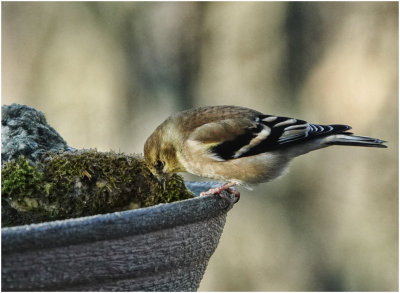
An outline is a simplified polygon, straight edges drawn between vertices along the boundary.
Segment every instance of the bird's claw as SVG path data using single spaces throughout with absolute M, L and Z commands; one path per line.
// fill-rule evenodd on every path
M 200 196 L 213 195 L 217 194 L 221 196 L 223 198 L 229 200 L 227 201 L 232 201 L 232 198 L 226 193 L 232 194 L 234 195 L 235 199 L 234 203 L 236 203 L 239 201 L 240 197 L 240 192 L 234 189 L 230 188 L 231 186 L 236 185 L 232 183 L 228 183 L 219 187 L 210 189 L 208 191 L 200 193 Z M 223 192 L 224 191 L 228 192 L 227 193 Z

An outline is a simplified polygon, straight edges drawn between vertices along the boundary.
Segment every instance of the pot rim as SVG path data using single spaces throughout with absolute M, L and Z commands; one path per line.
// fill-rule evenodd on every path
M 108 239 L 113 239 L 134 234 L 141 234 L 196 222 L 225 213 L 232 208 L 233 202 L 219 196 L 212 195 L 201 197 L 197 196 L 191 199 L 185 200 L 132 210 L 75 218 L 11 227 L 2 228 L 2 252 L 16 252 L 28 249 L 55 247 Z M 215 185 L 215 182 L 201 182 L 203 187 Z M 190 183 L 187 184 L 190 190 Z

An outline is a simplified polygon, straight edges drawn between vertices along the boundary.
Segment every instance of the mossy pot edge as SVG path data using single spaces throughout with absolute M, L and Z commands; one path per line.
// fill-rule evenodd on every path
M 35 224 L 12 227 L 2 229 L 2 290 L 20 290 L 26 291 L 39 290 L 64 290 L 73 291 L 77 290 L 158 291 L 193 291 L 198 288 L 209 259 L 216 248 L 225 223 L 226 214 L 234 202 L 218 196 L 206 196 L 134 210 Z M 203 189 L 214 187 L 216 183 L 200 183 Z M 191 183 L 187 183 L 190 190 Z

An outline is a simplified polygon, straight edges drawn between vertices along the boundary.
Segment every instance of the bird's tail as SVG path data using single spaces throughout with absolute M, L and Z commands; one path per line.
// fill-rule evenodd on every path
M 379 139 L 378 139 L 365 136 L 353 136 L 352 133 L 348 132 L 343 132 L 345 133 L 330 136 L 328 141 L 326 141 L 327 144 L 334 145 L 340 145 L 357 146 L 370 147 L 387 148 L 387 146 L 383 144 L 387 142 Z

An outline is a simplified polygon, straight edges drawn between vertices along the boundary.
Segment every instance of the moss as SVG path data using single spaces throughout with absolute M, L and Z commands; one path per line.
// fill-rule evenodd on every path
M 145 165 L 143 157 L 139 155 L 128 156 L 124 154 L 112 152 L 98 152 L 94 150 L 87 150 L 74 153 L 47 153 L 35 167 L 25 158 L 20 156 L 17 160 L 5 164 L 2 170 L 2 226 L 10 226 L 85 216 L 139 208 L 191 198 L 193 195 L 186 189 L 182 177 L 173 174 L 164 191 Z
M 23 211 L 28 211 L 37 207 L 37 202 L 34 198 L 30 198 L 37 192 L 37 189 L 43 179 L 43 173 L 33 166 L 22 156 L 12 163 L 6 164 L 2 171 L 2 196 L 6 197 L 10 200 L 10 204 L 16 209 Z M 11 200 L 13 195 L 15 194 L 21 195 Z

